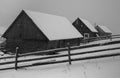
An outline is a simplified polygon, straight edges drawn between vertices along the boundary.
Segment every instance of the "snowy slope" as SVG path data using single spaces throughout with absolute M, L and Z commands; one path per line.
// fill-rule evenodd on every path
M 113 57 L 109 58 L 105 58 L 103 59 L 92 60 L 81 62 L 80 61 L 76 63 L 75 63 L 70 66 L 67 64 L 54 65 L 44 66 L 42 67 L 40 66 L 27 69 L 21 69 L 17 71 L 13 70 L 5 71 L 1 71 L 0 74 L 0 78 L 119 78 L 120 76 L 120 66 L 119 68 L 120 64 L 120 57 Z
M 15 70 L 1 71 L 0 72 L 0 78 L 119 78 L 120 76 L 120 56 L 118 56 L 114 57 L 103 58 L 97 59 L 87 60 L 72 62 L 72 65 L 68 65 L 68 63 L 54 64 L 42 66 L 29 67 L 20 69 L 16 71 Z M 78 53 L 97 50 L 107 49 L 120 47 L 120 44 L 114 44 L 110 45 L 103 45 L 90 48 L 86 48 L 74 50 L 71 51 L 71 53 Z M 116 49 L 116 50 L 103 51 L 101 52 L 89 54 L 81 55 L 72 56 L 72 58 L 80 58 L 84 57 L 93 56 L 101 55 L 105 54 L 120 53 L 120 49 Z M 33 61 L 25 63 L 21 63 L 18 65 L 27 65 L 39 62 L 49 61 L 64 60 L 69 58 L 67 57 L 62 57 L 60 58 L 49 59 L 47 60 Z M 19 60 L 26 59 L 42 57 L 47 57 L 48 55 L 46 56 L 35 56 L 23 57 L 19 58 Z M 13 60 L 14 61 L 16 59 L 3 59 L 5 60 L 0 60 L 0 62 L 4 62 Z M 0 66 L 0 68 L 10 66 L 14 66 L 14 64 L 10 65 L 4 65 Z M 67 54 L 69 52 L 65 51 L 61 53 L 63 54 Z M 98 41 L 98 43 L 104 43 L 104 41 Z M 94 44 L 94 42 L 92 43 L 88 43 L 90 44 Z M 107 42 L 106 40 L 105 42 Z M 59 55 L 61 55 L 60 53 Z M 117 42 L 117 39 L 116 40 Z M 109 43 L 109 40 L 108 41 Z
M 110 51 L 105 51 L 92 53 L 79 55 L 71 56 L 72 59 L 78 58 L 82 58 L 92 56 L 102 55 L 105 54 L 120 53 L 120 51 L 119 53 L 120 48 L 120 44 L 115 44 L 113 45 L 106 45 L 102 46 L 104 45 L 101 46 L 86 48 L 74 50 L 71 51 L 71 54 L 76 53 L 84 53 L 90 51 L 88 52 L 93 51 L 100 50 L 114 48 L 119 48 L 119 49 L 111 50 L 112 51 L 108 50 Z M 32 61 L 24 62 L 19 63 L 19 66 L 28 65 L 30 65 L 36 63 L 41 63 L 51 61 L 57 61 L 66 60 L 69 58 L 67 57 L 62 57 L 58 58 L 54 58 L 43 60 Z M 53 55 L 37 56 L 33 55 L 33 56 L 20 57 L 17 59 L 21 60 L 25 60 L 30 59 L 40 58 L 44 57 L 53 56 Z M 0 63 L 13 61 L 16 59 L 13 58 L 11 59 L 6 59 L 0 60 Z M 11 64 L 7 65 L 0 65 L 0 68 L 13 67 L 14 67 L 14 64 Z M 65 51 L 61 53 L 58 55 L 64 54 L 68 54 L 68 51 Z

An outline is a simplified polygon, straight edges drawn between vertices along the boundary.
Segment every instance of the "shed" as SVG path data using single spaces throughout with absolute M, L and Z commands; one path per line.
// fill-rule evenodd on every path
M 2 36 L 8 40 L 6 40 L 7 46 L 6 44 L 7 49 L 13 49 L 10 51 L 14 52 L 15 51 L 15 47 L 20 47 L 20 53 L 22 53 L 41 50 L 53 49 L 57 48 L 66 47 L 66 43 L 69 42 L 73 46 L 78 45 L 78 42 L 82 36 L 72 25 L 68 20 L 67 18 L 60 16 L 38 12 L 26 10 L 22 10 L 21 12 L 13 22 Z
M 96 37 L 97 37 L 97 33 L 98 33 L 96 29 L 94 27 L 88 20 L 80 18 L 77 18 L 73 23 L 74 27 L 85 37 L 83 38 Z
M 98 35 L 101 36 L 108 36 L 112 35 L 112 32 L 108 27 L 100 25 L 98 25 L 95 27 L 98 32 Z

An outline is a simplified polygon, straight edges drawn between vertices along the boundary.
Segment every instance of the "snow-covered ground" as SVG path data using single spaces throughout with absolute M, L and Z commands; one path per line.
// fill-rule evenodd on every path
M 114 48 L 118 48 L 119 47 L 120 48 L 120 44 L 114 44 L 110 45 L 105 45 L 93 47 L 92 48 L 90 47 L 91 48 L 86 48 L 73 50 L 72 49 L 71 54 L 76 53 L 82 53 L 90 51 L 98 50 L 109 49 Z M 117 50 L 110 50 L 112 51 L 108 50 L 110 51 L 105 51 L 93 53 L 79 55 L 71 56 L 72 59 L 85 57 L 94 56 L 106 54 L 119 53 L 120 53 L 120 49 L 116 49 Z M 39 63 L 51 61 L 57 61 L 66 60 L 69 58 L 67 57 L 60 57 L 58 58 L 54 58 L 43 60 L 39 60 L 33 61 L 23 62 L 19 63 L 19 66 L 28 65 L 34 64 L 35 63 Z M 34 55 L 33 56 L 19 57 L 18 60 L 23 60 L 32 59 L 45 57 L 52 56 L 56 56 L 54 55 L 47 55 L 43 56 L 37 55 L 39 56 Z M 6 59 L 0 60 L 0 63 L 6 62 L 13 61 L 16 59 L 14 58 L 10 59 Z M 14 67 L 14 64 L 11 64 L 7 65 L 0 65 L 0 68 L 13 67 Z M 63 51 L 65 52 L 62 52 L 58 55 L 68 54 L 68 51 Z
M 0 71 L 0 78 L 119 78 L 120 76 L 120 56 L 118 56 L 114 57 L 103 58 L 97 59 L 87 60 L 72 62 L 72 65 L 67 64 L 69 63 L 54 64 L 42 66 L 29 67 L 16 70 L 12 70 Z M 71 53 L 78 53 L 90 51 L 106 49 L 115 48 L 120 47 L 120 44 L 113 44 L 111 45 L 103 45 L 90 48 L 86 48 L 74 50 L 71 51 Z M 80 58 L 84 57 L 100 55 L 107 54 L 116 53 L 120 53 L 120 49 L 115 49 L 117 50 L 112 50 L 106 51 L 95 53 L 80 55 L 72 56 L 72 58 Z M 69 58 L 67 57 L 60 57 L 62 58 L 57 58 L 45 60 L 32 61 L 24 63 L 19 63 L 19 65 L 27 65 L 39 62 L 53 61 L 64 60 Z M 35 58 L 44 57 L 50 56 L 51 55 L 47 55 L 45 56 L 28 56 L 19 58 L 19 60 L 31 59 Z M 87 44 L 86 45 L 98 43 L 103 43 L 110 42 L 110 40 L 100 40 L 102 41 L 98 41 Z M 14 64 L 9 64 L 11 65 L 1 65 L 0 68 L 2 68 L 14 66 Z M 13 61 L 16 59 L 3 59 L 5 60 L 0 60 L 0 62 Z M 59 54 L 59 55 L 63 54 L 67 54 L 69 52 L 65 51 Z M 116 41 L 120 40 L 120 39 L 114 39 L 114 41 Z
M 119 78 L 120 76 L 120 57 L 109 57 L 111 58 L 106 58 L 90 60 L 75 62 L 71 65 L 66 64 L 52 65 L 43 66 L 39 66 L 28 68 L 20 69 L 16 71 L 16 70 L 0 71 L 0 78 Z

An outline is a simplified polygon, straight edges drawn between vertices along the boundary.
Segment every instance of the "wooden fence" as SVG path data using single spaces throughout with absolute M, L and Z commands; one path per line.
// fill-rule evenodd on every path
M 76 61 L 85 60 L 92 59 L 101 58 L 115 56 L 119 56 L 120 54 L 120 53 L 113 53 L 100 55 L 94 56 L 80 57 L 76 58 L 72 58 L 72 56 L 81 55 L 95 53 L 107 51 L 116 50 L 120 49 L 120 46 L 113 48 L 99 50 L 87 51 L 85 52 L 71 53 L 72 50 L 87 48 L 98 46 L 101 46 L 101 44 L 96 44 L 82 46 L 70 47 L 69 43 L 68 46 L 69 47 L 63 48 L 50 50 L 42 51 L 35 52 L 31 53 L 21 54 L 17 53 L 19 52 L 19 48 L 17 46 L 16 51 L 16 55 L 9 56 L 5 57 L 1 57 L 0 60 L 0 67 L 2 66 L 9 65 L 13 64 L 13 66 L 0 68 L 0 70 L 16 69 L 14 70 L 16 70 L 20 68 L 29 67 L 43 65 L 53 64 L 62 63 L 68 62 L 71 66 L 72 62 L 72 61 Z M 31 61 L 35 61 L 46 60 L 54 58 L 60 58 L 63 57 L 67 57 L 68 59 L 59 60 L 55 60 L 51 61 L 40 62 L 24 65 L 19 65 L 20 63 L 24 63 L 23 64 L 27 62 L 28 64 L 28 62 L 30 63 Z M 47 55 L 46 57 L 42 57 L 32 58 L 19 60 L 19 58 L 31 56 L 35 55 L 36 56 L 42 55 L 41 56 L 44 54 L 48 54 L 50 52 L 55 52 L 59 54 L 53 55 Z M 106 43 L 102 44 L 103 45 L 118 44 L 120 44 L 120 43 L 119 39 L 118 41 L 113 41 Z M 120 35 L 114 35 L 113 34 L 112 39 L 115 38 L 120 38 Z M 10 61 L 1 62 L 1 60 L 6 60 L 9 59 L 14 59 Z M 62 53 L 65 51 L 69 51 L 68 52 L 67 54 Z M 98 39 L 100 39 L 99 37 Z

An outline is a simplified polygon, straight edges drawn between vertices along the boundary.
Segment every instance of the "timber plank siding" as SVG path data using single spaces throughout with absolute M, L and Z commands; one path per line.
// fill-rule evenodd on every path
M 84 36 L 85 33 L 88 33 L 89 35 L 89 37 L 97 37 L 96 33 L 97 35 L 97 32 L 94 32 L 89 29 L 85 24 L 86 23 L 82 23 L 84 22 L 79 19 L 81 18 L 78 18 L 72 23 L 75 28 Z
M 5 49 L 13 53 L 15 53 L 15 48 L 18 47 L 19 47 L 19 52 L 17 53 L 23 53 L 41 50 L 55 49 L 56 48 L 66 47 L 66 44 L 69 40 L 73 46 L 79 45 L 79 40 L 78 38 L 68 39 L 70 40 L 65 39 L 59 40 L 52 40 L 52 41 L 47 38 L 47 37 L 39 27 L 38 29 L 38 26 L 34 23 L 33 19 L 30 18 L 24 10 L 22 10 L 20 14 L 17 17 L 3 35 L 2 37 L 6 38 L 7 39 L 6 42 Z

